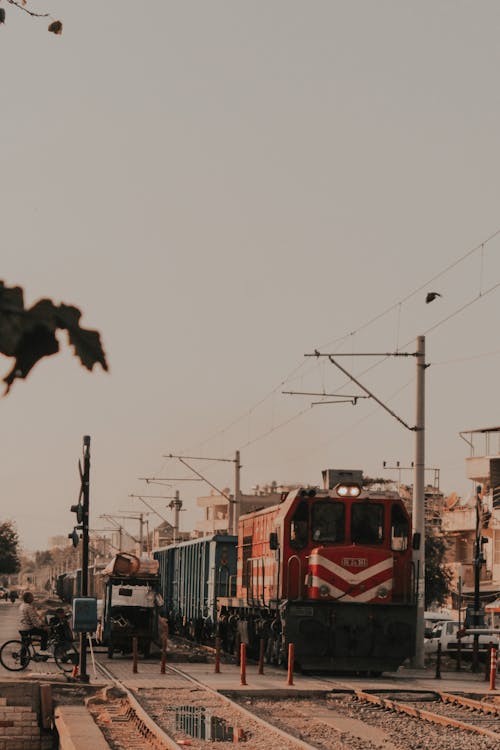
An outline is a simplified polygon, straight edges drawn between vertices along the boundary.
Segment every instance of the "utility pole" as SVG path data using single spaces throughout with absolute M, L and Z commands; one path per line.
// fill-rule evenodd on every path
M 425 370 L 427 366 L 425 362 L 425 336 L 418 336 L 417 341 L 416 362 L 417 366 L 416 387 L 415 459 L 414 466 L 413 508 L 412 519 L 413 530 L 420 542 L 417 549 L 413 549 L 413 559 L 415 563 L 417 572 L 417 609 L 415 667 L 424 668 L 424 622 L 425 600 Z
M 427 366 L 425 362 L 425 337 L 420 335 L 417 339 L 417 347 L 415 352 L 353 353 L 342 352 L 333 354 L 323 354 L 316 350 L 311 354 L 306 354 L 305 357 L 325 357 L 371 398 L 407 429 L 415 432 L 415 449 L 412 523 L 414 535 L 413 561 L 416 567 L 417 587 L 416 638 L 414 663 L 417 668 L 422 668 L 424 664 L 424 619 L 425 597 L 425 526 L 424 522 L 425 508 L 425 488 L 424 484 L 425 468 L 425 370 Z M 386 405 L 386 404 L 363 385 L 349 372 L 337 362 L 333 357 L 362 356 L 407 357 L 412 356 L 416 358 L 417 371 L 416 378 L 417 382 L 416 397 L 416 425 L 411 426 Z
M 233 508 L 232 518 L 232 522 L 229 528 L 230 533 L 237 536 L 238 530 L 238 523 L 241 509 L 240 486 L 240 473 L 241 469 L 240 460 L 240 452 L 238 449 L 235 454 L 235 488 Z
M 183 502 L 180 499 L 180 494 L 177 489 L 174 496 L 143 495 L 135 494 L 130 494 L 129 497 L 139 499 L 155 514 L 163 521 L 170 525 L 169 521 L 156 510 L 151 504 L 147 502 L 145 498 L 156 499 L 169 499 L 172 501 L 166 506 L 175 511 L 174 512 L 173 535 L 173 543 L 176 543 L 179 532 L 179 514 L 182 509 Z
M 173 543 L 176 543 L 179 532 L 179 519 L 180 511 L 182 507 L 182 502 L 180 499 L 180 495 L 179 490 L 175 490 L 175 498 L 171 501 L 170 506 L 173 508 L 174 512 L 173 537 Z
M 474 570 L 474 602 L 473 627 L 476 629 L 482 626 L 481 617 L 480 582 L 481 567 L 483 562 L 481 526 L 481 513 L 482 509 L 481 492 L 482 488 L 479 484 L 476 488 L 476 531 L 474 547 L 474 558 L 473 562 Z M 479 668 L 479 635 L 474 632 L 473 641 L 473 656 L 472 671 L 477 672 Z
M 81 481 L 81 491 L 83 512 L 82 525 L 82 566 L 81 589 L 81 597 L 88 597 L 88 578 L 89 556 L 89 494 L 90 472 L 90 436 L 84 436 L 83 441 L 83 470 L 79 461 L 79 469 Z M 89 682 L 89 677 L 87 673 L 87 632 L 81 632 L 80 637 L 79 678 L 81 682 Z
M 201 480 L 205 482 L 227 500 L 228 504 L 228 534 L 237 534 L 237 523 L 239 518 L 241 501 L 240 482 L 240 473 L 241 469 L 240 458 L 240 452 L 236 451 L 234 459 L 185 456 L 169 454 L 162 456 L 165 458 L 176 458 L 191 471 Z M 211 482 L 201 473 L 189 464 L 186 459 L 191 460 L 235 463 L 235 492 L 234 496 L 228 495 Z M 168 478 L 165 481 L 173 481 Z

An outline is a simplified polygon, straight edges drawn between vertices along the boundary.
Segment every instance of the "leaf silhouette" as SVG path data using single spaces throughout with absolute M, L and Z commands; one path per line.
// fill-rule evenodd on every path
M 23 292 L 19 287 L 8 288 L 0 280 L 0 353 L 16 359 L 12 368 L 4 379 L 7 394 L 16 378 L 25 378 L 37 362 L 44 357 L 53 355 L 59 351 L 59 343 L 56 336 L 57 329 L 67 330 L 70 344 L 83 366 L 90 370 L 98 363 L 106 372 L 108 368 L 104 351 L 101 344 L 100 335 L 97 331 L 82 328 L 79 323 L 82 314 L 78 308 L 62 304 L 58 307 L 49 299 L 40 300 L 28 309 L 24 309 Z
M 61 35 L 62 33 L 63 25 L 61 21 L 57 20 L 52 22 L 51 22 L 48 27 L 48 31 L 57 35 Z

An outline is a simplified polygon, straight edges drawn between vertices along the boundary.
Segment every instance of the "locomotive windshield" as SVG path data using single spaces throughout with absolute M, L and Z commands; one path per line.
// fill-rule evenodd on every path
M 345 504 L 327 500 L 325 501 L 316 501 L 312 507 L 311 516 L 312 537 L 314 541 L 327 542 L 343 542 L 345 539 Z
M 380 544 L 383 539 L 384 508 L 382 504 L 377 504 L 369 502 L 360 502 L 358 503 L 353 503 L 351 510 L 351 542 L 357 544 Z

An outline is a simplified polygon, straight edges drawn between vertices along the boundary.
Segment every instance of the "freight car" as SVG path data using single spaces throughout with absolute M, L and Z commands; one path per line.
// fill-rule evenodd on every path
M 75 597 L 81 596 L 81 567 L 79 569 L 61 574 L 56 577 L 55 587 L 57 596 L 64 602 L 71 604 Z M 94 565 L 89 567 L 88 576 L 88 596 L 93 596 L 99 599 L 103 597 L 102 571 L 104 567 L 103 565 Z
M 160 590 L 171 627 L 178 632 L 201 639 L 202 629 L 205 635 L 210 635 L 213 631 L 217 618 L 218 599 L 222 596 L 228 597 L 236 595 L 237 549 L 237 536 L 216 534 L 210 536 L 189 540 L 153 551 L 153 557 L 159 562 Z
M 262 637 L 268 662 L 286 664 L 289 643 L 294 643 L 296 663 L 303 669 L 370 672 L 374 674 L 395 669 L 415 652 L 416 616 L 416 578 L 413 564 L 410 520 L 404 504 L 397 493 L 389 491 L 371 491 L 363 487 L 362 471 L 324 471 L 325 489 L 304 488 L 284 493 L 279 504 L 241 516 L 239 522 L 237 583 L 236 596 L 219 597 L 218 614 L 223 638 L 230 626 L 237 627 L 239 637 L 256 653 Z

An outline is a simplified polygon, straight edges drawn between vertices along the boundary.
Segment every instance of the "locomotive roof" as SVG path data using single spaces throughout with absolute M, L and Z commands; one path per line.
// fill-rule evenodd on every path
M 334 499 L 345 500 L 346 498 L 340 496 L 336 493 L 335 489 L 327 490 L 316 488 L 305 487 L 294 490 L 288 492 L 279 503 L 252 511 L 248 513 L 240 515 L 240 519 L 255 517 L 257 514 L 262 516 L 277 511 L 275 510 L 292 501 L 304 491 L 306 492 L 304 499 L 312 501 L 316 499 L 325 499 L 330 498 Z M 400 496 L 395 490 L 369 490 L 362 487 L 361 494 L 357 497 L 348 498 L 353 502 L 365 500 L 401 500 Z M 314 495 L 306 494 L 314 491 Z
M 237 541 L 237 536 L 223 533 L 217 533 L 204 536 L 196 537 L 180 542 L 176 542 L 162 547 L 154 548 L 151 552 L 160 552 L 174 548 L 191 546 L 195 544 L 205 544 L 211 541 L 218 542 L 225 542 L 229 543 Z

